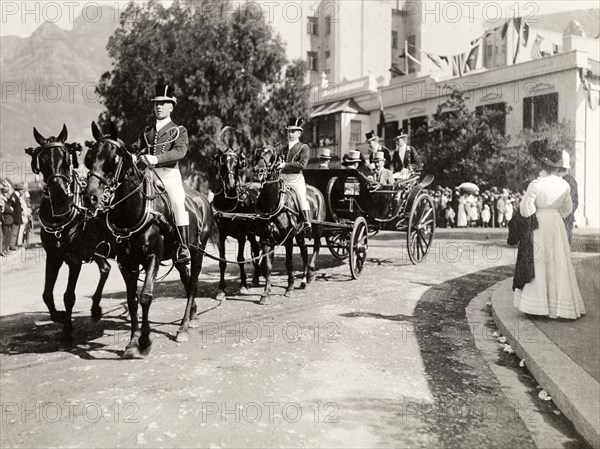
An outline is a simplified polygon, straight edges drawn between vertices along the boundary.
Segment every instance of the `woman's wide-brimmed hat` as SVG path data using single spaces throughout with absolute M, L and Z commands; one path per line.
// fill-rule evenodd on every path
M 551 146 L 547 139 L 544 139 L 531 142 L 528 147 L 528 151 L 535 159 L 544 163 L 552 167 L 559 168 L 563 167 L 562 155 L 562 151 L 558 149 Z

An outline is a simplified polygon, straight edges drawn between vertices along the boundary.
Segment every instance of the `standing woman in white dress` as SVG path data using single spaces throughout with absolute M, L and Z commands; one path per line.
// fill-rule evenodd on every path
M 533 232 L 533 261 L 535 276 L 532 281 L 524 285 L 523 289 L 515 289 L 514 306 L 527 314 L 547 316 L 551 318 L 560 318 L 575 319 L 586 313 L 571 260 L 569 246 L 563 218 L 570 214 L 573 207 L 568 183 L 557 174 L 562 164 L 562 154 L 559 149 L 551 148 L 547 140 L 531 142 L 529 151 L 539 164 L 540 172 L 539 177 L 530 183 L 526 193 L 519 204 L 522 217 L 529 217 L 535 214 L 539 225 Z

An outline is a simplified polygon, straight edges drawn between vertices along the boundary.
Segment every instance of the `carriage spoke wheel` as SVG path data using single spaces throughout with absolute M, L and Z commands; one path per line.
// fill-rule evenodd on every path
M 349 253 L 349 258 L 351 275 L 353 279 L 357 279 L 361 275 L 366 263 L 368 244 L 368 230 L 367 223 L 364 217 L 359 217 L 354 222 L 350 238 Z
M 348 256 L 348 249 L 349 243 L 347 237 L 347 232 L 342 232 L 340 231 L 326 236 L 326 242 L 329 249 L 332 255 L 336 258 L 342 260 L 346 259 Z
M 425 258 L 431 245 L 435 228 L 435 213 L 433 200 L 428 194 L 422 194 L 417 197 L 412 206 L 408 222 L 407 237 L 407 251 L 410 259 L 413 264 L 421 263 Z

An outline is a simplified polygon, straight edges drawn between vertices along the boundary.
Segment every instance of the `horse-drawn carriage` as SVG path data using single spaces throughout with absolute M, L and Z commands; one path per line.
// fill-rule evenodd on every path
M 398 181 L 392 185 L 384 185 L 372 182 L 355 169 L 344 169 L 322 170 L 304 170 L 306 183 L 318 189 L 323 194 L 327 207 L 326 220 L 314 222 L 313 226 L 319 227 L 333 256 L 340 259 L 349 258 L 351 275 L 356 279 L 362 273 L 366 260 L 368 245 L 368 238 L 383 230 L 389 230 L 406 232 L 407 250 L 408 255 L 413 264 L 421 263 L 426 256 L 432 241 L 435 228 L 435 212 L 433 198 L 422 190 L 434 180 L 430 174 L 420 181 L 419 173 L 414 172 L 405 179 Z

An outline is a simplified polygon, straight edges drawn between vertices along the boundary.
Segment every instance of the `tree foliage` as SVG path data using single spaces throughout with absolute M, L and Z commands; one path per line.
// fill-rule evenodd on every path
M 538 130 L 524 129 L 517 138 L 517 145 L 508 149 L 507 162 L 504 169 L 511 173 L 514 181 L 513 190 L 524 190 L 530 182 L 538 176 L 539 170 L 539 165 L 528 152 L 529 143 L 534 141 L 547 139 L 551 148 L 555 148 L 567 151 L 571 157 L 571 161 L 574 161 L 575 144 L 574 127 L 571 121 L 564 119 L 562 122 L 541 125 Z
M 418 139 L 424 142 L 423 154 L 425 161 L 424 171 L 434 175 L 436 185 L 455 186 L 465 182 L 474 182 L 481 187 L 506 184 L 505 174 L 497 172 L 495 168 L 502 159 L 509 137 L 505 135 L 494 125 L 504 112 L 486 109 L 475 111 L 469 109 L 464 94 L 453 88 L 446 100 L 439 105 L 427 129 L 417 130 Z
M 174 121 L 186 127 L 190 136 L 190 153 L 188 157 L 201 170 L 209 168 L 208 159 L 218 145 L 218 135 L 223 126 L 228 125 L 240 130 L 243 147 L 248 151 L 265 141 L 274 143 L 283 138 L 282 132 L 284 124 L 293 116 L 307 116 L 308 87 L 304 87 L 305 67 L 302 61 L 290 63 L 286 60 L 284 46 L 262 15 L 258 15 L 256 9 L 235 9 L 228 1 L 218 2 L 211 0 L 177 0 L 167 9 L 155 0 L 146 3 L 130 2 L 121 17 L 120 26 L 109 40 L 108 51 L 113 61 L 113 69 L 103 75 L 97 90 L 103 99 L 106 111 L 100 118 L 101 124 L 115 119 L 122 130 L 122 136 L 126 142 L 132 142 L 153 119 L 152 107 L 149 99 L 153 97 L 155 84 L 163 79 L 176 86 L 177 104 L 173 113 Z

